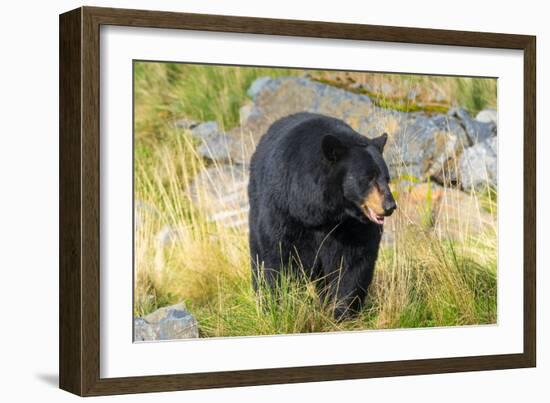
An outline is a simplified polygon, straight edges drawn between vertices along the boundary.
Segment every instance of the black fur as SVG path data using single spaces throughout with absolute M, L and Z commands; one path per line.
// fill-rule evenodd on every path
M 396 206 L 388 186 L 389 177 L 388 170 L 381 154 L 386 140 L 386 134 L 370 141 L 340 120 L 316 114 L 300 113 L 282 118 L 273 124 L 259 142 L 251 161 L 249 188 L 250 212 L 249 217 L 251 254 L 254 285 L 256 288 L 261 274 L 269 286 L 275 287 L 281 270 L 292 270 L 294 274 L 305 274 L 309 279 L 318 281 L 336 304 L 335 314 L 337 318 L 360 310 L 372 279 L 383 227 L 368 219 L 361 206 L 368 192 L 375 186 L 384 197 L 384 208 L 388 216 Z

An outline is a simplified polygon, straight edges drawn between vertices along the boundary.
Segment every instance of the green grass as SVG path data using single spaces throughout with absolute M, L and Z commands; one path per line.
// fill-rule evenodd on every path
M 135 97 L 136 112 L 135 117 L 136 132 L 142 135 L 157 133 L 162 130 L 165 123 L 184 117 L 188 119 L 200 121 L 216 120 L 225 130 L 239 125 L 239 109 L 247 98 L 246 91 L 252 82 L 257 78 L 263 76 L 275 77 L 297 75 L 299 70 L 267 68 L 242 68 L 231 66 L 210 66 L 187 64 L 135 62 L 134 67 Z
M 212 166 L 197 156 L 194 143 L 188 133 L 174 128 L 174 119 L 215 120 L 226 128 L 238 125 L 238 110 L 247 99 L 246 90 L 254 79 L 261 76 L 299 75 L 303 72 L 286 70 L 147 63 L 137 63 L 135 67 L 136 136 L 135 149 L 135 197 L 143 206 L 135 210 L 139 223 L 136 228 L 134 313 L 141 316 L 167 305 L 183 301 L 198 320 L 201 337 L 235 336 L 410 327 L 425 327 L 496 323 L 496 285 L 497 257 L 496 226 L 488 226 L 482 233 L 470 234 L 466 228 L 454 241 L 434 232 L 430 214 L 434 207 L 431 193 L 415 212 L 424 218 L 415 221 L 404 215 L 393 216 L 390 223 L 396 227 L 395 243 L 382 247 L 365 307 L 358 317 L 336 323 L 332 315 L 333 307 L 330 301 L 322 301 L 316 293 L 314 284 L 286 277 L 278 294 L 263 287 L 259 295 L 252 290 L 247 233 L 243 228 L 228 228 L 208 220 L 208 196 L 201 194 L 193 196 L 192 182 L 196 175 Z M 494 216 L 496 212 L 496 191 L 489 190 L 484 194 L 469 194 Z M 169 227 L 176 239 L 163 246 L 159 244 L 158 233 Z M 478 105 L 473 84 L 460 93 L 474 105 Z

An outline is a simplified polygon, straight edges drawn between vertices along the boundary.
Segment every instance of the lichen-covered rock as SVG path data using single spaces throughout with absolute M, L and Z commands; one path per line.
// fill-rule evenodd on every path
M 481 189 L 490 186 L 497 187 L 497 137 L 493 137 L 486 140 L 464 150 L 460 158 L 460 184 L 464 190 Z
M 198 338 L 198 324 L 195 318 L 186 309 L 184 303 L 181 303 L 170 306 L 161 308 L 143 318 L 139 317 L 134 319 L 134 341 L 175 340 L 173 339 Z

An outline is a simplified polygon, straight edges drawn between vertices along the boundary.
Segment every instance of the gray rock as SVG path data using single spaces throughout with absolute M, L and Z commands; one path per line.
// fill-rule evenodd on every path
M 267 83 L 272 80 L 272 78 L 268 76 L 264 76 L 256 79 L 250 86 L 247 92 L 247 95 L 254 100 L 258 94 Z
M 253 105 L 252 103 L 246 103 L 246 104 L 242 106 L 239 110 L 239 114 L 240 122 L 246 122 L 252 113 Z
M 202 144 L 196 149 L 199 155 L 208 160 L 229 162 L 233 160 L 235 156 L 234 150 L 238 148 L 238 144 L 236 144 L 236 140 L 222 133 L 218 133 L 217 135 L 206 137 L 202 140 Z
M 167 314 L 158 322 L 159 326 L 159 340 L 167 340 L 187 338 L 198 338 L 198 325 L 196 320 L 189 312 L 184 309 L 169 309 Z
M 134 341 L 144 341 L 169 340 L 191 338 L 198 338 L 198 324 L 195 318 L 186 309 L 184 303 L 180 303 L 167 307 L 161 308 L 150 314 L 142 318 L 139 317 L 134 319 Z
M 247 167 L 236 164 L 230 165 L 222 165 L 210 167 L 200 172 L 194 180 L 191 186 L 191 195 L 194 200 L 200 200 L 201 205 L 208 211 L 208 220 L 216 223 L 224 227 L 233 228 L 247 228 L 249 207 L 247 193 L 248 175 L 248 171 Z
M 485 123 L 492 123 L 496 125 L 497 125 L 498 119 L 497 111 L 494 109 L 485 109 L 477 113 L 475 118 L 477 121 Z
M 293 77 L 283 77 L 262 82 L 260 90 L 256 92 L 254 106 L 247 120 L 244 125 L 247 130 L 252 131 L 253 136 L 258 140 L 275 120 L 294 113 L 308 111 L 342 118 L 359 119 L 372 111 L 373 106 L 369 96 L 356 94 L 337 88 L 303 78 Z M 258 85 L 254 82 L 253 87 Z M 249 91 L 253 90 L 252 86 Z
M 190 130 L 191 137 L 200 142 L 196 152 L 202 157 L 210 161 L 223 162 L 241 162 L 242 158 L 241 145 L 237 139 L 221 131 L 217 122 L 213 121 L 209 121 L 198 124 Z
M 219 127 L 217 122 L 213 121 L 204 122 L 199 124 L 195 126 L 191 129 L 191 135 L 195 138 L 199 140 L 205 140 L 211 138 L 217 137 L 220 133 Z
M 449 115 L 458 119 L 465 130 L 471 145 L 484 141 L 491 137 L 496 136 L 497 132 L 496 124 L 492 123 L 487 123 L 475 120 L 462 108 L 454 108 L 448 111 Z
M 446 122 L 427 117 L 421 114 L 412 114 L 401 113 L 396 114 L 399 124 L 399 129 L 394 132 L 385 150 L 385 157 L 393 177 L 412 176 L 420 179 L 425 178 L 442 176 L 445 169 L 450 161 L 458 156 L 468 141 L 465 133 L 461 126 L 452 122 Z
M 369 137 L 375 137 L 386 131 L 389 135 L 389 142 L 385 154 L 390 166 L 391 174 L 395 176 L 405 174 L 420 177 L 441 176 L 449 159 L 456 157 L 470 142 L 463 127 L 455 117 L 440 115 L 433 118 L 419 113 L 407 113 L 376 107 L 368 96 L 349 92 L 338 88 L 303 78 L 283 77 L 254 84 L 255 101 L 251 111 L 240 129 L 248 137 L 257 142 L 275 120 L 294 113 L 305 111 L 322 114 L 342 119 L 357 131 Z M 245 163 L 251 155 L 247 154 L 242 157 Z M 247 149 L 253 150 L 254 146 Z
M 466 190 L 481 189 L 487 186 L 497 187 L 497 137 L 492 137 L 469 148 L 465 149 L 460 158 L 460 181 L 462 188 Z
M 246 167 L 256 144 L 272 123 L 281 118 L 297 112 L 312 112 L 334 117 L 343 120 L 360 133 L 371 138 L 386 132 L 390 135 L 384 154 L 393 178 L 414 177 L 421 180 L 429 178 L 446 185 L 459 182 L 460 158 L 463 151 L 472 145 L 494 137 L 496 133 L 496 126 L 492 123 L 485 123 L 472 119 L 466 111 L 457 108 L 448 114 L 429 115 L 422 113 L 409 113 L 377 107 L 368 96 L 351 92 L 302 77 L 283 77 L 277 78 L 261 77 L 253 83 L 248 92 L 254 101 L 241 109 L 241 126 L 223 134 L 212 128 L 216 135 L 206 135 L 198 151 L 205 157 L 220 162 L 199 175 L 195 180 L 194 187 L 198 189 L 206 189 L 203 196 L 207 199 L 209 218 L 213 221 L 229 227 L 246 227 L 248 207 L 246 188 L 248 173 Z
M 148 323 L 147 321 L 140 317 L 134 318 L 134 341 L 145 341 L 158 340 L 158 336 L 155 327 Z
M 179 129 L 185 130 L 189 130 L 195 127 L 200 123 L 198 122 L 193 120 L 187 119 L 183 118 L 185 119 L 180 119 L 175 122 L 175 126 Z
M 433 121 L 440 130 L 449 133 L 449 141 L 443 153 L 439 154 L 439 164 L 436 170 L 432 168 L 431 177 L 438 183 L 444 185 L 448 185 L 456 183 L 458 179 L 458 160 L 464 148 L 470 146 L 470 141 L 463 127 L 458 120 L 453 118 L 448 115 L 438 115 L 433 117 Z

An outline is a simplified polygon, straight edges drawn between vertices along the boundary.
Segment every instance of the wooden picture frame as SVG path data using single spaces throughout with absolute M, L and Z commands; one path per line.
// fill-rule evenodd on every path
M 287 20 L 87 7 L 82 7 L 60 15 L 60 304 L 60 388 L 84 396 L 288 383 L 487 370 L 533 367 L 536 362 L 535 270 L 536 266 L 536 164 L 535 118 L 536 104 L 536 42 L 534 36 L 320 22 Z M 524 60 L 524 258 L 523 353 L 498 355 L 315 366 L 116 378 L 100 378 L 99 252 L 100 244 L 100 224 L 99 119 L 100 29 L 102 25 L 160 28 L 360 40 L 523 50 Z

